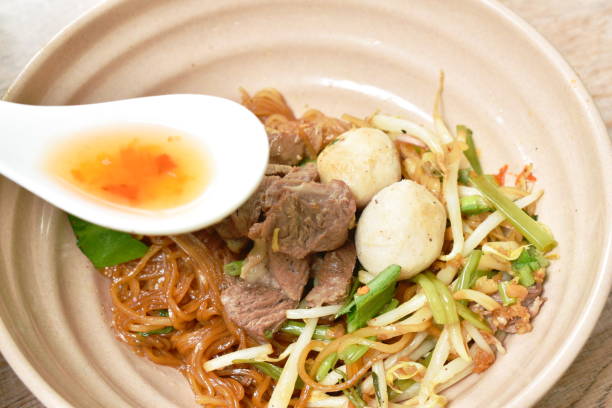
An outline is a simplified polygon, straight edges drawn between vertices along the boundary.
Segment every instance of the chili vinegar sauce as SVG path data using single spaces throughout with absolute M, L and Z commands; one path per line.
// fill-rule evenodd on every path
M 133 125 L 93 130 L 80 133 L 55 149 L 49 157 L 47 167 L 50 172 L 77 189 L 95 199 L 100 199 L 109 203 L 147 210 L 159 210 L 177 207 L 188 203 L 201 195 L 210 179 L 211 166 L 202 148 L 177 130 L 157 126 L 143 125 Z

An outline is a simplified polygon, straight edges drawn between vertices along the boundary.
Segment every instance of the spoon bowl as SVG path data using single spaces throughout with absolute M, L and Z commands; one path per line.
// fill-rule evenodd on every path
M 179 94 L 147 97 L 95 104 L 67 106 L 35 106 L 4 102 L 0 102 L 0 120 L 3 124 L 3 134 L 0 140 L 0 173 L 62 210 L 104 227 L 136 234 L 155 235 L 177 234 L 197 230 L 218 222 L 239 207 L 255 190 L 263 177 L 268 157 L 268 141 L 264 127 L 254 114 L 240 104 L 227 99 L 205 95 Z M 118 129 L 134 126 L 149 126 L 162 127 L 176 132 L 189 139 L 192 144 L 206 153 L 209 178 L 205 189 L 194 199 L 182 205 L 159 210 L 148 210 L 114 204 L 95 198 L 68 184 L 46 168 L 45 163 L 50 152 L 59 145 L 69 143 L 77 135 L 109 127 Z

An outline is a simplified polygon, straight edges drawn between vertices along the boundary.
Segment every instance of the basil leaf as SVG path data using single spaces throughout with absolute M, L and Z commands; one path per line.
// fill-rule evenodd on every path
M 90 260 L 96 268 L 112 266 L 136 259 L 140 258 L 145 255 L 148 250 L 148 246 L 131 236 L 130 234 L 105 228 L 88 222 L 72 215 L 68 214 L 68 218 L 77 239 L 77 245 L 80 249 Z

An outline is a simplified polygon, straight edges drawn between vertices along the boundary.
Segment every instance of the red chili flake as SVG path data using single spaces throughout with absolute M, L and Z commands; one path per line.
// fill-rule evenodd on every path
M 168 154 L 161 154 L 155 158 L 156 166 L 157 164 L 158 174 L 162 174 L 172 170 L 177 167 L 176 164 Z
M 498 173 L 495 177 L 496 180 L 499 186 L 504 186 L 505 182 L 505 178 L 508 168 L 508 164 L 507 164 L 500 168 L 500 169 Z
M 359 288 L 356 293 L 359 295 L 363 295 L 367 294 L 370 290 L 371 289 L 367 286 L 363 286 Z
M 134 201 L 138 199 L 139 192 L 139 188 L 137 186 L 124 184 L 118 184 L 116 185 L 107 185 L 102 187 L 103 190 L 115 195 L 120 196 L 129 200 Z

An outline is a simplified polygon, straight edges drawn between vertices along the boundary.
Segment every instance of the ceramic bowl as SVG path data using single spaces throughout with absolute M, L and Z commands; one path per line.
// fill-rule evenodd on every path
M 602 308 L 612 282 L 609 268 L 612 189 L 605 176 L 612 174 L 610 142 L 595 107 L 576 75 L 549 44 L 529 26 L 499 4 L 489 1 L 316 0 L 146 1 L 113 0 L 103 3 L 60 33 L 27 67 L 5 97 L 12 101 L 33 104 L 77 104 L 168 93 L 204 93 L 239 99 L 239 86 L 251 91 L 272 86 L 281 90 L 298 113 L 311 106 L 332 114 L 366 115 L 378 109 L 428 123 L 440 69 L 446 72 L 445 110 L 449 124 L 468 124 L 474 131 L 487 171 L 493 172 L 506 163 L 516 172 L 526 163 L 533 163 L 539 186 L 547 191 L 539 207 L 540 219 L 551 227 L 559 243 L 559 260 L 553 263 L 544 293 L 548 299 L 529 334 L 511 337 L 507 342 L 508 353 L 483 375 L 470 377 L 447 391 L 452 407 L 523 408 L 534 404 L 564 372 L 588 337 Z M 0 188 L 0 347 L 6 359 L 41 401 L 49 407 L 194 407 L 193 396 L 185 380 L 174 369 L 155 366 L 114 339 L 110 326 L 107 284 L 78 251 L 64 214 L 2 178 Z

